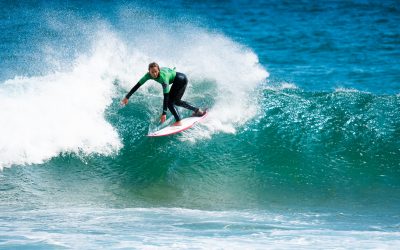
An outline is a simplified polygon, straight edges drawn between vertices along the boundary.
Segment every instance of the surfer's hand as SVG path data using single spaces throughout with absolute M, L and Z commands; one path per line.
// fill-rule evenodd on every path
M 125 106 L 128 102 L 128 100 L 125 96 L 125 98 L 121 100 L 121 106 Z
M 161 115 L 160 119 L 161 123 L 164 123 L 166 120 L 166 115 L 164 114 L 162 115 Z

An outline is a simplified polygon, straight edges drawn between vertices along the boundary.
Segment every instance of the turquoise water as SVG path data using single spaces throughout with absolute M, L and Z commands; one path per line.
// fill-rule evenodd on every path
M 2 2 L 0 12 L 1 67 L 0 74 L 0 249 L 266 249 L 397 249 L 400 244 L 400 110 L 399 28 L 400 10 L 396 1 L 327 1 L 322 3 L 311 1 L 207 1 L 200 3 L 176 1 L 150 3 L 99 1 L 91 3 L 70 1 L 66 2 Z M 210 109 L 208 118 L 195 127 L 178 135 L 164 138 L 149 138 L 144 135 L 156 127 L 162 103 L 162 92 L 158 84 L 148 83 L 132 96 L 127 107 L 121 108 L 119 101 L 144 73 L 150 61 L 157 61 L 163 66 L 175 67 L 189 77 L 190 83 L 183 99 Z

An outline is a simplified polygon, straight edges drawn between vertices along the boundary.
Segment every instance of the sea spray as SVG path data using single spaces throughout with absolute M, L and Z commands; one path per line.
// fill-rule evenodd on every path
M 115 155 L 123 145 L 118 131 L 119 127 L 109 122 L 107 112 L 116 113 L 121 108 L 111 104 L 120 100 L 147 70 L 148 63 L 154 60 L 167 67 L 176 67 L 176 71 L 185 73 L 189 78 L 189 86 L 183 99 L 193 103 L 198 106 L 209 108 L 210 116 L 197 133 L 197 138 L 209 138 L 216 132 L 235 133 L 236 129 L 256 115 L 259 105 L 252 94 L 256 87 L 268 77 L 268 73 L 258 62 L 258 58 L 250 49 L 231 40 L 223 35 L 188 25 L 177 35 L 173 33 L 173 26 L 160 22 L 157 29 L 152 32 L 153 23 L 148 24 L 149 32 L 135 34 L 134 27 L 129 39 L 105 21 L 94 19 L 92 27 L 86 23 L 85 30 L 75 36 L 92 45 L 77 47 L 83 49 L 72 62 L 59 60 L 60 55 L 53 57 L 58 45 L 45 44 L 46 51 L 50 51 L 49 60 L 58 67 L 49 67 L 49 73 L 42 76 L 20 76 L 7 80 L 0 84 L 0 116 L 2 120 L 0 154 L 0 167 L 41 163 L 60 154 L 69 152 L 86 155 L 94 154 Z M 161 88 L 150 81 L 132 96 L 129 123 L 143 123 L 137 119 L 137 113 L 141 110 L 151 116 L 158 116 L 162 101 Z M 49 19 L 49 28 L 56 29 L 61 35 L 69 26 L 55 25 L 60 17 L 56 15 Z M 161 37 L 163 41 L 156 43 L 148 41 L 149 37 L 154 41 Z M 70 65 L 64 70 L 58 69 L 60 64 Z M 147 124 L 155 120 L 147 118 Z M 66 24 L 73 25 L 71 20 Z M 72 33 L 65 31 L 66 36 Z
M 94 48 L 92 54 L 82 56 L 76 59 L 73 70 L 69 72 L 57 72 L 45 76 L 31 77 L 17 77 L 0 84 L 0 118 L 1 122 L 0 137 L 0 168 L 14 164 L 25 164 L 40 163 L 61 153 L 70 152 L 89 154 L 96 153 L 109 155 L 118 150 L 122 146 L 117 132 L 110 123 L 105 120 L 104 113 L 107 106 L 111 103 L 114 90 L 111 83 L 114 77 L 108 69 L 115 59 L 110 52 L 109 47 L 118 47 L 116 39 L 108 37 L 107 40 L 101 38 Z

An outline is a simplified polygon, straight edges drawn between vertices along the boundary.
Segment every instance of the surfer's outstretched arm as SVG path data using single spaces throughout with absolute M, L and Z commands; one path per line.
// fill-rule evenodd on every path
M 121 104 L 124 105 L 126 105 L 128 102 L 128 100 L 133 93 L 136 92 L 137 88 L 138 90 L 141 85 L 140 83 L 137 83 L 128 93 L 122 101 L 121 99 Z

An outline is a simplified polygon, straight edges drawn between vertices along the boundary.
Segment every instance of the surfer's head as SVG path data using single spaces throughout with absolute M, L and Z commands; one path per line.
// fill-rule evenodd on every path
M 159 65 L 155 62 L 153 62 L 149 64 L 148 69 L 150 74 L 152 78 L 157 78 L 159 76 L 160 70 Z

